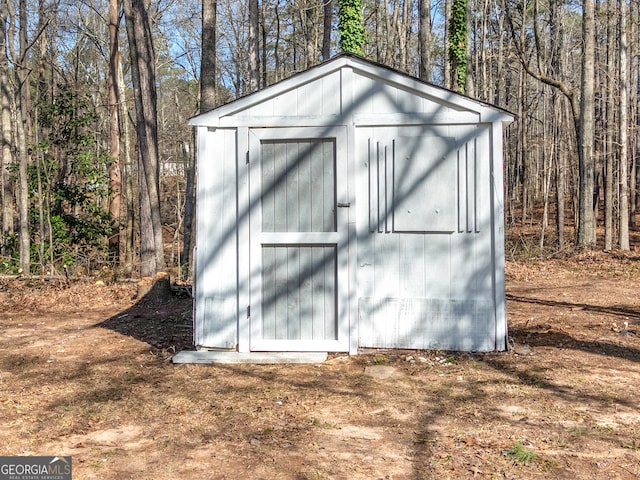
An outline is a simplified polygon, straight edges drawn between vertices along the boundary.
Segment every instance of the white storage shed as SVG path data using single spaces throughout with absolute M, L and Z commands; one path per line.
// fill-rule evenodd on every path
M 505 350 L 507 343 L 504 278 L 503 178 L 503 125 L 514 118 L 507 112 L 352 55 L 340 55 L 331 60 L 190 120 L 198 136 L 198 166 L 194 341 L 197 350 L 226 350 L 242 353 L 248 358 L 255 352 L 356 352 L 362 348 L 387 348 L 474 351 Z

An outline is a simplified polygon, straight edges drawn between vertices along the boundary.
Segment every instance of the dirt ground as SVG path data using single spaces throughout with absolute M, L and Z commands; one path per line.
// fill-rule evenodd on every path
M 640 302 L 639 298 L 640 256 L 587 252 L 571 259 L 507 264 L 508 319 L 513 350 L 487 354 L 379 351 L 356 356 L 335 355 L 320 365 L 241 366 L 175 365 L 169 361 L 174 352 L 189 347 L 191 315 L 190 298 L 175 298 L 165 305 L 133 300 L 135 285 L 125 284 L 102 286 L 86 283 L 67 286 L 0 282 L 0 430 L 2 455 L 72 455 L 74 479 L 368 479 L 640 479 Z

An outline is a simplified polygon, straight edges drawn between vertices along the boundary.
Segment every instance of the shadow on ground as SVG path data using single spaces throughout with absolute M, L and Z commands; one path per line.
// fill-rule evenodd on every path
M 601 314 L 605 316 L 605 325 L 599 327 L 604 330 L 594 338 L 593 331 L 586 340 L 581 338 L 584 329 L 589 328 L 589 325 L 578 325 L 574 322 L 566 324 L 548 321 L 541 324 L 518 323 L 509 327 L 509 335 L 518 342 L 527 344 L 533 347 L 560 347 L 564 349 L 571 349 L 596 354 L 616 357 L 640 363 L 640 350 L 637 346 L 640 340 L 636 326 L 640 318 L 640 312 L 632 307 L 618 305 L 604 306 L 539 299 L 515 295 L 507 293 L 506 298 L 511 302 L 526 304 L 531 304 L 542 307 L 550 307 L 556 312 L 560 309 L 579 310 L 591 314 Z M 613 324 L 618 325 L 618 330 L 613 330 Z M 625 320 L 629 324 L 627 328 L 623 327 Z M 558 317 L 557 313 L 554 318 Z
M 152 290 L 129 308 L 115 315 L 96 325 L 96 327 L 105 328 L 129 336 L 146 343 L 155 348 L 173 353 L 193 348 L 192 298 L 187 292 L 174 290 L 170 295 L 158 295 Z

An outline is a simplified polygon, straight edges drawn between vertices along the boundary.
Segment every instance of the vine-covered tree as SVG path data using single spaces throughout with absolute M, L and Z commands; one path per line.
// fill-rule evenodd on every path
M 451 64 L 451 73 L 452 77 L 451 82 L 453 89 L 464 93 L 465 89 L 467 74 L 467 0 L 453 0 L 449 22 L 449 60 Z
M 366 37 L 363 18 L 362 0 L 339 0 L 339 6 L 338 17 L 339 21 L 338 30 L 340 36 L 339 45 L 341 51 L 351 53 L 362 55 Z

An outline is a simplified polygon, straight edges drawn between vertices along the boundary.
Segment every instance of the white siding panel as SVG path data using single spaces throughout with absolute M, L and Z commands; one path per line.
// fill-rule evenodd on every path
M 450 279 L 451 285 L 451 297 L 455 299 L 473 298 L 477 298 L 478 294 L 477 262 L 478 258 L 477 246 L 478 240 L 475 236 L 467 233 L 452 234 L 451 243 L 451 275 Z
M 364 192 L 369 201 L 359 208 L 360 230 L 358 247 L 359 343 L 360 347 L 417 348 L 467 350 L 490 350 L 494 348 L 495 332 L 492 283 L 493 265 L 491 246 L 491 229 L 484 222 L 490 219 L 478 210 L 482 198 L 488 194 L 489 167 L 483 155 L 487 138 L 486 131 L 474 126 L 430 126 L 362 128 L 358 130 L 359 192 Z M 406 197 L 412 197 L 410 204 L 426 208 L 443 199 L 449 208 L 450 231 L 438 233 L 428 232 L 428 228 L 413 227 L 416 231 L 401 231 L 403 223 L 398 221 L 399 209 L 408 208 Z M 396 154 L 391 177 L 395 187 L 393 199 L 388 200 L 388 179 L 384 151 L 389 146 Z M 432 175 L 431 182 L 418 162 L 435 154 L 441 159 L 440 169 L 425 170 Z M 409 158 L 410 168 L 398 168 L 399 156 Z M 394 230 L 384 228 L 389 215 L 394 221 Z M 439 229 L 442 225 L 430 220 Z M 442 149 L 432 147 L 441 143 Z
M 373 112 L 382 114 L 391 113 L 397 113 L 399 109 L 398 102 L 398 88 L 383 82 L 378 81 L 373 83 L 371 90 Z
M 427 266 L 425 254 L 425 238 L 421 235 L 401 235 L 398 240 L 399 283 L 398 288 L 398 294 L 402 297 L 423 297 L 427 296 L 426 273 Z
M 456 228 L 456 194 L 455 185 L 456 181 L 455 142 L 453 138 L 433 135 L 423 135 L 419 136 L 398 136 L 394 143 L 393 180 L 393 230 L 408 232 L 453 232 Z
M 276 97 L 269 102 L 264 103 L 272 103 L 272 108 L 270 111 L 262 113 L 257 111 L 255 115 L 267 115 L 280 116 L 284 115 L 289 116 L 297 116 L 299 107 L 298 102 L 298 89 L 294 89 L 286 92 Z
M 481 300 L 451 300 L 415 298 L 378 298 L 364 297 L 359 299 L 360 330 L 359 343 L 361 347 L 374 348 L 400 348 L 477 351 L 489 351 L 494 349 L 494 336 L 491 330 L 493 313 L 492 302 Z
M 373 236 L 370 242 L 359 242 L 360 258 L 359 281 L 363 282 L 361 291 L 363 295 L 382 298 L 394 297 L 450 298 L 452 277 L 451 266 L 451 241 L 454 237 L 450 235 L 434 234 L 430 235 L 416 234 L 378 234 Z
M 428 113 L 442 115 L 450 114 L 453 111 L 450 107 L 442 103 L 431 97 L 422 98 L 419 102 L 420 108 L 420 113 Z
M 340 115 L 342 111 L 342 106 L 339 93 L 341 90 L 341 73 L 337 71 L 322 79 L 322 115 Z M 315 116 L 318 112 L 312 112 Z
M 375 82 L 370 78 L 359 75 L 353 75 L 353 114 L 371 114 L 373 111 L 373 99 L 375 92 Z
M 307 117 L 330 116 L 339 115 L 341 111 L 341 106 L 339 94 L 341 86 L 340 79 L 340 72 L 336 71 L 326 77 L 320 78 L 308 83 L 301 84 L 291 90 L 285 91 L 274 97 L 254 105 L 238 113 L 242 118 L 261 117 L 277 117 L 284 118 Z
M 235 348 L 237 341 L 237 292 L 236 201 L 237 186 L 236 171 L 236 130 L 220 130 L 210 132 L 203 128 L 199 129 L 199 146 L 200 150 L 198 192 L 198 208 L 196 300 L 196 327 L 194 333 L 195 344 L 199 347 L 222 348 Z
M 297 101 L 297 107 L 296 115 L 316 115 L 322 112 L 323 99 L 322 80 L 320 80 L 312 83 L 301 85 L 296 89 Z
M 292 102 L 289 93 L 284 94 L 264 101 L 254 105 L 246 110 L 241 112 L 242 116 L 256 117 L 267 116 L 275 116 L 277 111 L 283 111 L 286 107 L 286 105 L 290 105 Z
M 420 111 L 415 107 L 419 106 L 423 102 L 417 101 L 415 93 L 405 90 L 396 88 L 396 109 L 393 113 L 414 113 Z
M 425 268 L 425 292 L 424 297 L 429 298 L 437 298 L 446 299 L 451 298 L 451 257 L 456 254 L 452 249 L 451 244 L 453 235 L 432 234 L 422 236 L 425 246 L 425 256 L 424 260 Z
M 335 72 L 325 77 L 321 78 L 313 82 L 302 85 L 296 89 L 297 101 L 297 106 L 296 115 L 302 116 L 333 115 L 340 115 L 341 107 L 338 94 L 340 91 L 340 72 Z M 286 114 L 291 112 L 277 112 L 277 114 Z
M 426 114 L 443 115 L 454 114 L 459 111 L 451 108 L 450 104 L 432 96 L 422 96 L 414 90 L 399 87 L 379 79 L 373 79 L 363 74 L 355 74 L 354 79 L 354 113 L 359 115 L 368 114 L 380 115 L 395 114 Z
M 387 234 L 374 234 L 374 256 L 373 260 L 374 286 L 373 292 L 376 297 L 394 297 L 399 296 L 399 286 L 400 266 L 398 261 L 399 239 L 399 235 Z
M 451 108 L 432 97 L 428 98 L 418 96 L 414 90 L 408 90 L 386 82 L 377 79 L 373 80 L 360 74 L 357 78 L 357 90 L 358 94 L 356 98 L 367 96 L 370 101 L 362 104 L 366 109 L 358 109 L 356 113 L 394 114 L 429 113 L 446 114 L 451 111 Z

